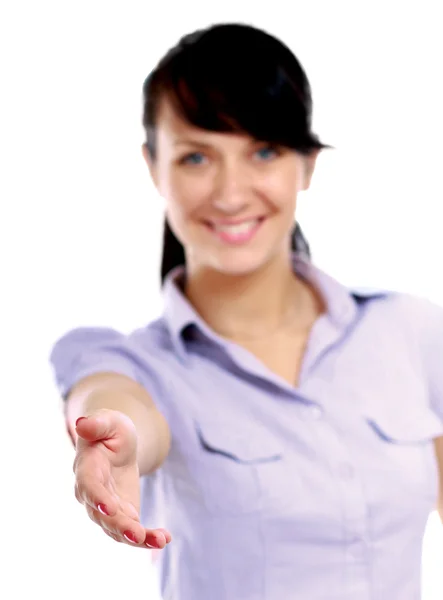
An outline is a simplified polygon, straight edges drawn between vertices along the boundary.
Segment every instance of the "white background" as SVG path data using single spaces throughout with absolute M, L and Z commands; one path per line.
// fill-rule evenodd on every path
M 303 62 L 313 86 L 316 132 L 337 149 L 322 156 L 312 190 L 301 201 L 298 215 L 312 246 L 316 263 L 347 284 L 391 288 L 417 293 L 443 304 L 441 265 L 443 242 L 441 238 L 443 99 L 441 90 L 443 47 L 440 25 L 441 2 L 349 1 L 216 2 L 86 1 L 23 2 L 10 0 L 0 7 L 0 193 L 1 319 L 0 328 L 2 412 L 0 417 L 1 471 L 1 597 L 7 599 L 54 598 L 156 598 L 149 572 L 149 553 L 115 544 L 90 522 L 73 497 L 72 450 L 64 431 L 59 401 L 47 360 L 53 340 L 67 330 L 78 325 L 105 325 L 128 331 L 150 320 L 160 311 L 159 276 L 162 201 L 155 195 L 139 151 L 143 138 L 140 122 L 142 82 L 158 58 L 184 33 L 219 20 L 245 21 L 262 26 L 286 41 Z M 424 542 L 424 600 L 443 598 L 443 530 L 435 513 L 430 519 Z

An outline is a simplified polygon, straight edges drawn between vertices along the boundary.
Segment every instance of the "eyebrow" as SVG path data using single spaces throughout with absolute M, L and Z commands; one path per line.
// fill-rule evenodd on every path
M 174 146 L 180 146 L 182 145 L 199 147 L 208 148 L 212 147 L 208 144 L 197 140 L 187 139 L 179 139 L 174 142 Z

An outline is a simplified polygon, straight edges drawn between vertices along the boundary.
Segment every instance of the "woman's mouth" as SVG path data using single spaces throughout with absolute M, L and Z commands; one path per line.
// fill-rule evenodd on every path
M 206 221 L 205 223 L 209 230 L 219 239 L 228 244 L 241 244 L 249 242 L 255 235 L 260 228 L 266 217 L 259 217 L 253 219 L 245 220 L 241 222 L 232 223 L 222 222 L 212 222 Z

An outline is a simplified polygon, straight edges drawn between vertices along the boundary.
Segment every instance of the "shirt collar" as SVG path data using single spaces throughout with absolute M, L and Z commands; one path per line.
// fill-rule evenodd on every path
M 344 330 L 353 323 L 359 312 L 360 303 L 376 298 L 386 296 L 388 292 L 383 290 L 359 289 L 351 290 L 315 266 L 305 257 L 293 254 L 293 266 L 296 273 L 315 287 L 323 298 L 326 308 L 326 315 L 334 326 Z M 216 337 L 214 333 L 198 314 L 181 290 L 179 282 L 186 272 L 184 266 L 175 269 L 169 273 L 163 286 L 164 308 L 164 317 L 172 338 L 174 348 L 183 359 L 187 354 L 183 333 L 190 326 L 194 326 L 209 339 Z

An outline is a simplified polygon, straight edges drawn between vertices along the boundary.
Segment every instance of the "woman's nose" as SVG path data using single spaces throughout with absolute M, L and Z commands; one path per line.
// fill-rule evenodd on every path
M 248 203 L 244 196 L 245 195 L 231 194 L 223 194 L 223 196 L 217 196 L 213 202 L 213 206 L 219 211 L 228 215 L 235 215 L 240 213 L 247 207 Z
M 213 206 L 217 209 L 227 214 L 235 214 L 241 212 L 249 203 L 248 199 L 251 194 L 248 174 L 242 168 L 237 165 L 229 166 L 225 166 L 218 175 L 213 197 Z

